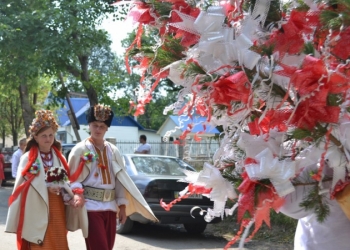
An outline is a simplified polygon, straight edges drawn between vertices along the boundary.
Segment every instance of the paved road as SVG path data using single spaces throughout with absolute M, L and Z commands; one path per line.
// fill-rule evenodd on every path
M 171 226 L 147 225 L 139 225 L 136 230 L 134 230 L 132 234 L 125 236 L 117 234 L 114 249 L 123 250 L 158 250 L 162 249 L 185 250 L 202 250 L 206 249 L 217 250 L 222 250 L 227 242 L 224 239 L 207 235 L 191 236 L 186 233 L 182 227 L 173 225 Z M 0 250 L 16 250 L 16 235 L 7 233 L 4 232 L 8 207 L 7 202 L 8 198 L 12 191 L 12 187 L 0 188 Z M 85 246 L 81 231 L 73 232 L 68 232 L 68 239 L 70 250 L 84 250 Z M 231 248 L 232 250 L 238 248 Z

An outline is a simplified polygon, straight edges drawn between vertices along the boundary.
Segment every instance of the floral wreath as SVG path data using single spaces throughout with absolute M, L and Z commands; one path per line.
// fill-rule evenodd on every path
M 58 127 L 58 123 L 57 123 L 53 114 L 52 111 L 48 110 L 39 110 L 35 112 L 36 118 L 34 118 L 30 127 L 29 128 L 29 133 L 33 136 L 37 134 L 39 130 L 43 128 L 44 127 L 50 127 L 55 131 L 57 131 Z
M 98 104 L 94 106 L 94 115 L 96 120 L 104 122 L 104 121 L 108 120 L 111 114 L 111 108 L 109 106 L 105 106 L 100 104 Z

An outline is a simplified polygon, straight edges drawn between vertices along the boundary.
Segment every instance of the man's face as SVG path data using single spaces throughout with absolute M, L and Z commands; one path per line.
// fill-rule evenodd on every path
M 108 127 L 104 122 L 94 121 L 89 124 L 90 131 L 93 138 L 103 138 L 108 129 Z
M 19 148 L 23 151 L 24 150 L 26 146 L 26 142 L 22 142 L 24 143 L 20 143 Z

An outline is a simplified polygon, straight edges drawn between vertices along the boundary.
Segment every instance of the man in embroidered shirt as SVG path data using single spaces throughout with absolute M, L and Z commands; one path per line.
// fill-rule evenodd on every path
M 77 144 L 72 150 L 68 160 L 71 176 L 70 180 L 73 192 L 77 190 L 72 202 L 73 206 L 80 207 L 84 205 L 84 200 L 86 200 L 85 206 L 87 211 L 88 219 L 88 236 L 85 240 L 87 249 L 90 250 L 100 249 L 107 250 L 112 250 L 114 245 L 116 230 L 116 220 L 118 211 L 118 218 L 121 223 L 125 223 L 127 218 L 126 207 L 130 202 L 135 207 L 135 203 L 140 204 L 141 212 L 137 211 L 133 211 L 129 213 L 138 212 L 141 214 L 145 212 L 145 217 L 153 221 L 157 221 L 144 199 L 125 171 L 124 161 L 116 146 L 104 140 L 104 136 L 112 122 L 113 116 L 113 111 L 108 107 L 99 104 L 89 108 L 87 119 L 91 133 L 90 137 Z M 86 161 L 84 156 L 89 156 Z M 134 197 L 137 199 L 135 202 Z M 82 194 L 82 188 L 84 189 Z
M 19 142 L 19 147 L 13 154 L 11 159 L 12 175 L 13 178 L 16 178 L 17 174 L 17 171 L 20 160 L 20 158 L 22 155 L 26 146 L 26 138 L 22 138 Z
M 151 148 L 150 144 L 147 143 L 147 139 L 146 135 L 140 135 L 140 136 L 139 140 L 141 144 L 135 152 L 135 153 L 142 154 L 150 154 Z

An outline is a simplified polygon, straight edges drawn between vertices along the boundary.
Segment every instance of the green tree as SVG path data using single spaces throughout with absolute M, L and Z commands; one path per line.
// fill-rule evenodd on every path
M 6 32 L 3 32 L 0 41 L 0 56 L 2 83 L 8 88 L 17 89 L 21 106 L 23 119 L 25 130 L 27 132 L 34 116 L 34 109 L 33 104 L 30 100 L 30 92 L 31 84 L 39 75 L 39 69 L 43 66 L 42 53 L 42 47 L 46 41 L 37 38 L 49 36 L 49 33 L 42 21 L 42 12 L 34 11 L 37 9 L 43 9 L 44 1 L 37 1 L 29 3 L 25 1 L 16 1 L 16 5 L 12 1 L 4 0 L 2 3 L 2 9 L 0 13 L 0 23 L 6 27 Z
M 86 91 L 88 97 L 91 105 L 98 103 L 98 92 L 97 88 L 101 82 L 97 83 L 92 74 L 94 70 L 90 61 L 93 59 L 95 51 L 101 51 L 108 47 L 111 43 L 108 36 L 107 32 L 97 28 L 101 21 L 110 13 L 114 11 L 109 1 L 98 1 L 94 0 L 86 1 L 80 1 L 62 0 L 64 1 L 50 3 L 49 14 L 47 17 L 47 29 L 51 30 L 51 36 L 46 38 L 48 45 L 45 50 L 45 57 L 49 59 L 47 62 L 46 68 L 57 73 L 63 72 L 65 76 L 67 72 L 74 77 L 76 81 L 65 81 L 66 86 L 61 86 L 61 94 L 65 95 L 67 91 L 81 88 Z
M 181 87 L 174 85 L 172 81 L 168 79 L 162 79 L 156 89 L 152 93 L 152 101 L 145 106 L 145 112 L 137 118 L 138 122 L 146 128 L 158 130 L 163 123 L 167 118 L 166 114 L 163 114 L 164 108 L 176 101 L 178 92 L 181 88 Z M 128 54 L 131 58 L 135 56 L 136 59 L 139 54 L 147 57 L 151 60 L 155 58 L 155 46 L 156 48 L 158 43 L 157 36 L 157 31 L 147 30 L 141 35 L 141 41 L 142 47 L 133 46 L 129 51 Z M 140 78 L 138 67 L 140 63 L 139 61 L 131 59 L 129 62 L 133 69 L 130 75 L 134 80 L 129 82 L 128 89 L 135 90 L 139 86 L 141 77 Z M 135 30 L 129 34 L 128 37 L 122 41 L 122 47 L 128 48 L 133 42 L 136 36 Z M 133 91 L 130 96 L 132 101 L 137 102 L 137 97 Z M 151 76 L 151 72 L 147 71 L 142 75 L 146 78 Z M 152 83 L 155 81 L 152 78 Z
M 106 32 L 97 28 L 99 24 L 107 14 L 113 11 L 109 1 L 74 1 L 66 0 L 57 2 L 57 1 L 40 0 L 32 2 L 17 0 L 15 5 L 11 0 L 3 0 L 0 15 L 0 30 L 1 34 L 0 45 L 0 62 L 4 74 L 13 74 L 10 84 L 12 88 L 17 89 L 20 97 L 25 130 L 27 131 L 34 116 L 35 107 L 31 101 L 30 84 L 39 84 L 34 80 L 44 73 L 51 76 L 57 76 L 62 74 L 65 76 L 69 74 L 74 77 L 74 81 L 66 81 L 67 85 L 58 85 L 56 81 L 52 81 L 54 91 L 63 96 L 69 91 L 82 90 L 86 92 L 92 105 L 98 102 L 98 96 L 95 87 L 102 83 L 90 78 L 91 68 L 89 68 L 89 61 L 94 49 L 108 47 L 110 43 Z

